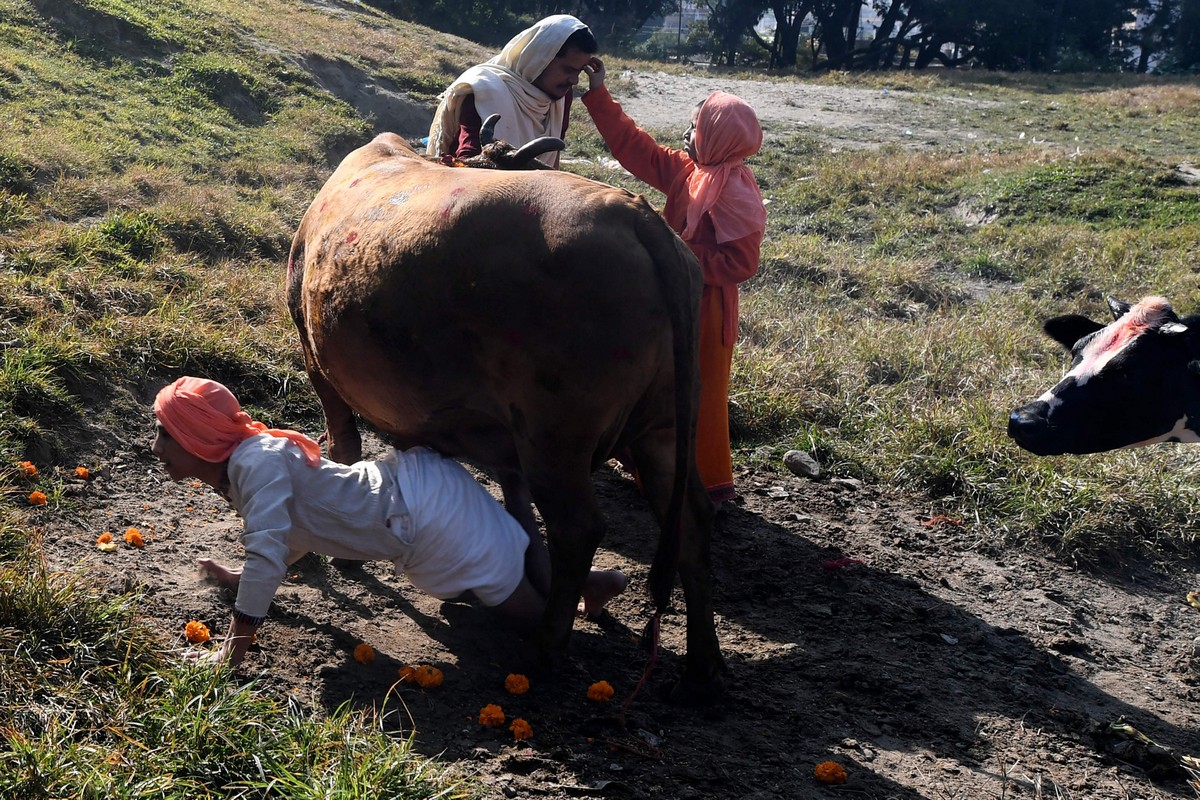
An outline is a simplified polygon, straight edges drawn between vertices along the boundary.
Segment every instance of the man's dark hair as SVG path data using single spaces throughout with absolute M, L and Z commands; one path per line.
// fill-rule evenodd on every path
M 599 47 L 597 42 L 589 27 L 585 27 L 572 33 L 564 43 L 556 55 L 556 57 L 564 57 L 569 49 L 577 49 L 588 54 L 593 54 L 599 51 Z

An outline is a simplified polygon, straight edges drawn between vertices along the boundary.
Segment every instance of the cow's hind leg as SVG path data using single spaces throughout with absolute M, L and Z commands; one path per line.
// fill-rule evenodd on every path
M 309 360 L 308 369 L 310 380 L 321 404 L 326 424 L 326 440 L 329 456 L 332 460 L 347 464 L 355 463 L 362 458 L 362 442 L 352 409 L 329 382 L 319 368 Z
M 673 430 L 666 429 L 644 437 L 631 446 L 643 491 L 662 529 L 656 557 L 656 574 L 652 573 L 651 580 L 675 581 L 669 563 L 658 563 L 671 552 L 669 537 L 678 535 L 678 570 L 686 603 L 687 649 L 684 677 L 671 693 L 677 702 L 693 705 L 705 705 L 713 702 L 723 694 L 724 665 L 715 628 L 711 555 L 711 542 L 714 518 L 714 508 L 692 463 L 678 533 L 666 530 L 668 511 L 674 480 L 676 455 Z
M 313 351 L 310 341 L 307 316 L 304 311 L 302 270 L 297 266 L 303 261 L 301 239 L 298 235 L 288 262 L 287 295 L 289 311 L 298 333 L 305 361 L 305 367 L 322 408 L 326 426 L 325 438 L 330 459 L 348 464 L 360 461 L 362 449 L 361 440 L 352 409 L 330 383 L 324 374 Z

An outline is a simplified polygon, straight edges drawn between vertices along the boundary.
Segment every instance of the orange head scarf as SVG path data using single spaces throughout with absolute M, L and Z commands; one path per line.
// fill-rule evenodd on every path
M 153 407 L 157 419 L 170 436 L 192 455 L 211 463 L 224 462 L 244 439 L 262 433 L 288 439 L 300 447 L 309 465 L 316 466 L 321 458 L 320 446 L 312 439 L 294 430 L 268 428 L 242 411 L 238 400 L 224 385 L 212 380 L 185 376 L 164 387 L 157 395 Z
M 765 231 L 766 214 L 761 193 L 752 172 L 743 160 L 759 151 L 763 138 L 761 126 L 752 107 L 739 97 L 716 90 L 704 101 L 699 110 L 693 137 L 696 168 L 686 181 L 690 201 L 682 237 L 686 242 L 697 237 L 704 214 L 708 213 L 714 226 L 718 244 Z

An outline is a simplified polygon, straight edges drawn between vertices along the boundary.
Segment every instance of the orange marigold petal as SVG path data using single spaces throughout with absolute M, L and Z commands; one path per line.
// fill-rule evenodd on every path
M 194 620 L 188 622 L 185 627 L 185 638 L 190 642 L 196 644 L 204 643 L 210 641 L 210 631 L 204 623 Z
M 353 654 L 354 659 L 360 663 L 365 664 L 371 663 L 375 658 L 375 651 L 372 646 L 362 641 L 355 648 Z
M 479 718 L 479 724 L 490 727 L 499 727 L 504 725 L 505 717 L 503 710 L 498 704 L 488 704 L 480 711 Z
M 530 685 L 529 681 L 525 675 L 521 674 L 509 674 L 505 680 L 505 688 L 510 694 L 517 695 L 522 695 L 529 691 Z
M 145 545 L 145 541 L 140 531 L 134 527 L 130 527 L 125 532 L 123 537 L 125 542 L 135 547 L 142 547 Z
M 614 688 L 606 681 L 602 680 L 592 684 L 588 689 L 587 696 L 590 700 L 598 702 L 607 702 L 614 696 Z
M 838 763 L 831 761 L 826 761 L 816 765 L 814 769 L 814 775 L 818 781 L 829 784 L 842 784 L 846 782 L 848 776 L 846 770 Z
M 532 728 L 528 722 L 521 718 L 515 718 L 509 728 L 513 735 L 515 740 L 520 741 L 531 738 L 533 734 Z
M 22 477 L 31 478 L 36 478 L 39 474 L 36 466 L 30 461 L 27 460 L 18 462 L 17 467 L 19 473 Z
M 74 474 L 78 477 L 86 480 L 90 477 L 90 472 L 88 468 L 83 466 L 79 466 L 74 469 Z
M 35 490 L 29 494 L 28 501 L 31 505 L 38 506 L 46 505 L 48 501 L 47 495 L 40 491 Z
M 424 689 L 436 688 L 442 684 L 444 677 L 442 672 L 439 668 L 428 665 L 422 665 L 416 669 L 415 679 L 419 686 Z
M 416 682 L 417 669 L 410 665 L 402 666 L 398 671 L 398 677 L 401 682 Z

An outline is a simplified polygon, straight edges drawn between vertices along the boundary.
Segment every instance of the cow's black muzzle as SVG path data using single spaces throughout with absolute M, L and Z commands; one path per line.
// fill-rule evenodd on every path
M 1049 405 L 1045 401 L 1037 400 L 1015 410 L 1010 414 L 1007 431 L 1009 436 L 1021 447 L 1039 456 L 1063 454 L 1065 450 L 1061 442 L 1056 437 L 1048 419 Z

